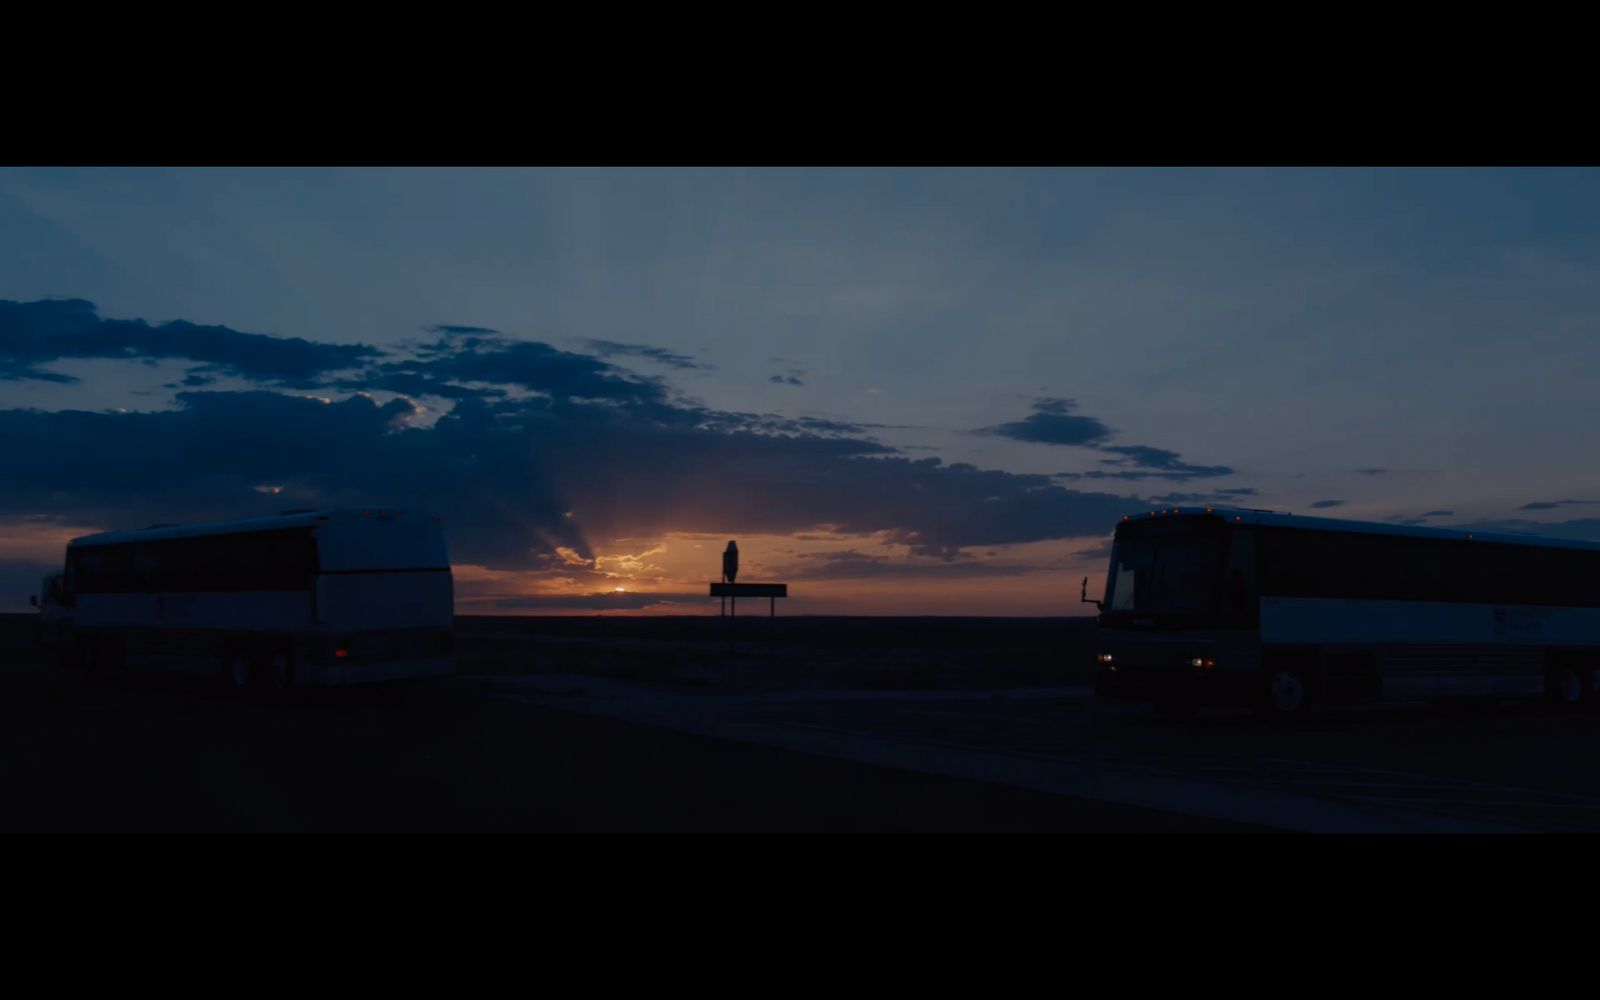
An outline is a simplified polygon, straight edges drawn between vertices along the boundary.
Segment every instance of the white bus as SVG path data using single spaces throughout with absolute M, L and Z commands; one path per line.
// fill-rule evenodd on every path
M 59 601 L 71 611 L 72 659 L 93 672 L 125 666 L 167 667 L 208 672 L 234 688 L 340 685 L 454 673 L 453 580 L 440 519 L 419 512 L 370 507 L 321 511 L 292 511 L 276 517 L 189 526 L 165 525 L 75 538 L 68 544 Z
M 1116 529 L 1105 593 L 1100 605 L 1097 696 L 1146 700 L 1171 717 L 1184 717 L 1204 706 L 1255 706 L 1270 715 L 1298 715 L 1314 702 L 1358 702 L 1389 698 L 1431 700 L 1462 696 L 1543 695 L 1559 707 L 1600 702 L 1595 686 L 1600 657 L 1600 543 L 1302 517 L 1249 510 L 1174 508 L 1124 518 Z

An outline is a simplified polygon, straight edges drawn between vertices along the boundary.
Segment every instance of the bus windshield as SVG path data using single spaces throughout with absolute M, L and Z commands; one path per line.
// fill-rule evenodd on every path
M 1173 624 L 1197 624 L 1215 614 L 1222 582 L 1225 552 L 1221 533 L 1196 529 L 1200 526 L 1173 521 L 1139 524 L 1140 530 L 1120 532 L 1114 544 L 1108 581 L 1105 611 L 1111 620 L 1136 617 L 1162 618 Z

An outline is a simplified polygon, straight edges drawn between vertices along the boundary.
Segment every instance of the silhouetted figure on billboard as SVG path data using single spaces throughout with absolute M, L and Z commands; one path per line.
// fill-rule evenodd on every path
M 723 554 L 723 567 L 722 571 L 724 582 L 731 583 L 736 581 L 739 557 L 736 542 L 730 540 Z

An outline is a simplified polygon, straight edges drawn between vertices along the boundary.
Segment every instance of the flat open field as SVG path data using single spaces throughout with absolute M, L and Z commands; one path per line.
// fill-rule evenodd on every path
M 1554 714 L 1527 704 L 1485 705 L 1445 713 L 1417 706 L 1322 712 L 1294 726 L 1264 726 L 1247 715 L 1215 714 L 1175 727 L 1140 709 L 1096 707 L 1087 690 L 1095 627 L 1086 620 L 740 618 L 733 633 L 718 619 L 459 618 L 459 677 L 401 689 L 354 690 L 278 703 L 237 699 L 196 680 L 135 675 L 92 683 L 44 667 L 21 615 L 0 617 L 0 830 L 99 830 L 1174 831 L 1555 831 L 1600 829 L 1600 714 Z
M 1095 628 L 1093 619 L 767 617 L 763 614 L 733 619 L 710 617 L 603 618 L 459 617 L 456 637 L 464 673 L 495 674 L 579 673 L 686 686 L 713 686 L 744 690 L 827 688 L 906 691 L 993 689 L 1088 683 L 1092 676 Z

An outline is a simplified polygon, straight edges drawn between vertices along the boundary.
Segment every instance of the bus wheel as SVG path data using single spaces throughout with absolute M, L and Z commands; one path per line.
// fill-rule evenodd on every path
M 1575 666 L 1563 664 L 1551 667 L 1546 673 L 1545 684 L 1546 701 L 1558 709 L 1566 709 L 1576 706 L 1583 700 L 1589 680 Z
M 293 689 L 295 681 L 293 663 L 287 651 L 278 650 L 271 655 L 267 668 L 267 679 L 273 691 L 281 694 L 289 692 Z
M 112 639 L 96 638 L 85 644 L 82 656 L 82 662 L 85 672 L 90 676 L 101 677 L 115 672 L 121 664 L 122 658 L 116 641 Z
M 1309 704 L 1309 693 L 1302 677 L 1295 670 L 1277 670 L 1271 675 L 1261 708 L 1262 714 L 1269 718 L 1286 719 L 1305 714 Z
M 241 693 L 250 689 L 256 677 L 256 668 L 255 659 L 250 650 L 240 647 L 230 653 L 224 667 L 223 676 L 224 682 L 230 690 Z

